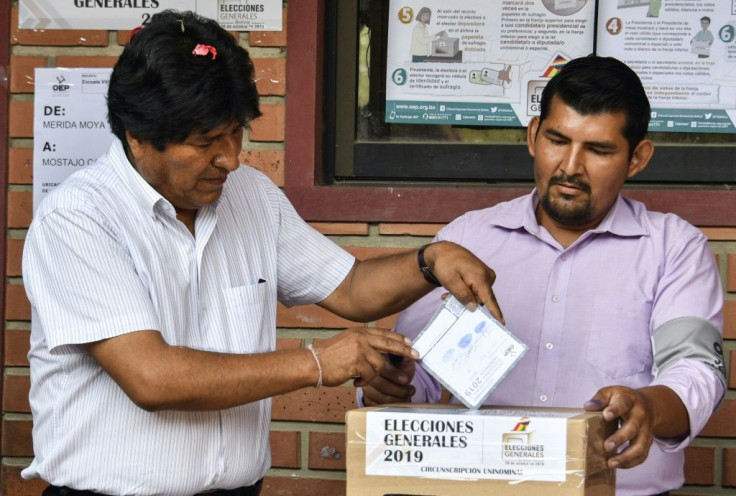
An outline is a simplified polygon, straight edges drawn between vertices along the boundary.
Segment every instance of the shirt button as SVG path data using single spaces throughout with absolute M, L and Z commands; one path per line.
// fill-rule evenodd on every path
M 552 301 L 555 302 L 559 302 L 560 298 L 558 295 L 553 295 L 552 297 Z
M 546 346 L 546 349 L 550 350 L 555 346 L 551 343 L 546 343 L 545 348 Z
M 541 395 L 539 399 L 541 400 L 539 401 L 546 402 L 547 400 L 547 396 L 545 395 Z
M 562 255 L 560 256 L 562 257 L 560 257 L 562 261 L 566 261 L 567 260 L 567 256 L 564 254 Z

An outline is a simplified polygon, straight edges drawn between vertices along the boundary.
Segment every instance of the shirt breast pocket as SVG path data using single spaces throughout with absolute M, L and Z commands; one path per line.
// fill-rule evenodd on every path
M 597 298 L 592 308 L 586 353 L 586 363 L 613 379 L 621 379 L 651 370 L 653 360 L 650 336 L 650 324 L 651 304 L 646 301 L 637 301 L 633 299 L 622 301 L 620 295 L 607 298 Z
M 275 328 L 270 330 L 271 325 L 267 316 L 269 306 L 268 299 L 268 289 L 266 283 L 258 283 L 258 284 L 242 286 L 226 289 L 223 294 L 226 320 L 228 327 L 227 334 L 231 344 L 230 351 L 238 353 L 252 353 L 272 351 L 275 343 Z

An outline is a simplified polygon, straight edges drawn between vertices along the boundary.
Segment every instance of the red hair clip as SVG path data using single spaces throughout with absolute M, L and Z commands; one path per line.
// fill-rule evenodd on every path
M 197 56 L 207 56 L 208 54 L 212 54 L 212 60 L 215 60 L 217 55 L 217 50 L 213 46 L 201 44 L 197 44 L 191 53 Z
M 132 39 L 142 28 L 143 30 L 143 26 L 141 25 L 131 30 L 130 35 L 130 39 Z

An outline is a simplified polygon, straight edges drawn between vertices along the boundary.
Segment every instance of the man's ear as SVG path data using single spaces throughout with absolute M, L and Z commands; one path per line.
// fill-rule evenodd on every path
M 526 139 L 529 153 L 533 157 L 535 157 L 535 150 L 537 134 L 539 128 L 540 122 L 538 116 L 534 116 L 529 122 L 527 129 Z
M 635 149 L 630 161 L 627 173 L 627 178 L 632 178 L 647 167 L 654 152 L 654 146 L 652 140 L 645 139 L 640 142 Z
M 141 140 L 132 135 L 131 132 L 126 130 L 125 134 L 129 149 L 134 159 L 137 161 L 141 160 L 145 152 L 145 143 Z

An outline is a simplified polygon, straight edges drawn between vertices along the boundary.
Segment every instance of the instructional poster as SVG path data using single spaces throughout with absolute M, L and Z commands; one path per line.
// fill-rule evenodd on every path
M 111 69 L 81 69 L 37 68 L 35 72 L 33 184 L 33 207 L 34 211 L 43 198 L 72 173 L 92 163 L 107 151 L 113 140 L 106 117 L 106 96 Z
M 650 131 L 714 133 L 735 133 L 736 111 L 736 0 L 702 0 L 694 1 L 672 0 L 610 0 L 599 3 L 597 51 L 599 55 L 613 56 L 628 64 L 641 77 L 652 106 Z
M 447 2 L 443 0 L 390 0 L 388 37 L 386 121 L 390 123 L 458 124 L 465 125 L 522 127 L 538 112 L 539 100 L 543 86 L 568 60 L 589 54 L 593 51 L 595 0 L 502 0 L 495 2 L 484 0 L 464 0 L 460 2 Z

